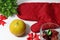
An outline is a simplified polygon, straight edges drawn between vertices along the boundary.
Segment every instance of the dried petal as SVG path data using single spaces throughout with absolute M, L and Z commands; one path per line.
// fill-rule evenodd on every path
M 27 35 L 31 38 L 33 38 L 33 33 Z
M 7 19 L 5 16 L 1 15 L 0 16 L 0 20 L 4 20 Z
M 0 21 L 0 25 L 3 25 L 4 27 L 5 22 L 1 20 Z

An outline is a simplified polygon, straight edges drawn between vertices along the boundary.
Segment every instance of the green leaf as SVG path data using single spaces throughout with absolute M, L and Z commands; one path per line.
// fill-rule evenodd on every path
M 17 9 L 16 11 L 17 7 L 17 2 L 16 4 L 17 0 L 0 0 L 0 13 L 1 13 L 5 16 L 7 17 L 12 16 L 12 15 L 17 13 Z
M 1 10 L 2 13 L 4 13 L 4 6 Z
M 51 30 L 49 29 L 44 31 L 43 31 L 46 35 L 51 36 L 52 34 Z
M 9 13 L 5 12 L 4 13 L 4 14 L 7 18 L 9 16 L 7 14 Z
M 2 3 L 2 0 L 0 0 L 0 3 Z
M 17 13 L 16 9 L 12 8 L 11 11 L 13 13 Z
M 10 5 L 6 8 L 11 9 L 12 7 Z
M 4 6 L 7 6 L 6 2 L 5 4 L 4 2 Z
M 47 32 L 47 34 L 48 36 L 52 34 L 51 30 L 49 29 Z
M 10 0 L 5 1 L 8 3 L 12 1 Z

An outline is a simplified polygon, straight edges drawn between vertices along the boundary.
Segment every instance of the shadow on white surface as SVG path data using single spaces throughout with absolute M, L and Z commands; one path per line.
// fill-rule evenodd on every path
M 27 23 L 26 25 L 26 34 L 29 34 L 30 32 L 30 27 Z

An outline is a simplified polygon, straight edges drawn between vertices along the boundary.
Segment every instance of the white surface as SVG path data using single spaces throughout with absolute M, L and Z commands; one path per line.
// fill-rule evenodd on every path
M 26 2 L 47 2 L 52 3 L 53 2 L 60 3 L 60 0 L 18 0 L 18 4 Z
M 28 36 L 22 37 L 17 37 L 10 33 L 9 29 L 9 25 L 12 20 L 17 19 L 19 18 L 16 16 L 12 16 L 14 17 L 9 17 L 6 21 L 6 23 L 4 27 L 1 25 L 0 26 L 0 40 L 26 40 L 26 37 Z M 47 2 L 60 2 L 60 0 L 30 0 L 33 1 L 41 1 L 44 2 L 42 1 Z M 27 24 L 27 27 L 29 25 L 30 26 L 34 24 L 35 23 L 37 22 L 32 21 L 34 22 L 30 21 L 26 21 L 22 20 Z M 29 0 L 18 0 L 18 4 L 22 3 L 26 1 L 31 1 Z M 29 31 L 29 30 L 28 29 L 28 31 Z
M 12 16 L 14 17 L 10 17 L 5 21 L 6 23 L 4 27 L 1 25 L 0 26 L 0 40 L 26 40 L 26 36 L 22 37 L 17 37 L 10 33 L 9 27 L 9 23 L 10 24 L 12 20 L 16 19 L 20 19 L 16 16 Z M 30 26 L 36 22 L 28 21 L 26 21 L 22 20 L 26 23 L 28 30 L 27 28 L 27 32 L 30 30 L 29 27 Z M 28 25 L 29 25 L 29 26 L 28 27 Z

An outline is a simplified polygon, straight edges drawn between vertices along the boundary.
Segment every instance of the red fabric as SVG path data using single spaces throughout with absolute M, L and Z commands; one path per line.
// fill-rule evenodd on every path
M 41 25 L 44 23 L 50 22 L 55 23 L 60 25 L 60 3 L 24 3 L 20 5 L 19 4 L 17 11 L 18 9 L 18 17 L 23 19 L 26 20 L 34 20 L 35 21 L 36 19 L 37 23 L 35 23 L 35 24 L 31 26 L 31 30 L 34 32 L 39 32 L 40 30 Z M 53 28 L 57 28 L 55 27 L 44 27 L 43 29 Z
M 60 3 L 56 3 L 58 4 L 52 4 L 54 10 L 54 14 L 56 15 L 54 15 L 56 20 L 59 25 L 60 25 Z
M 46 4 L 42 3 L 41 4 L 39 3 L 22 3 L 24 4 L 20 4 L 17 9 L 18 11 L 18 17 L 19 17 L 26 20 L 35 20 L 33 21 L 38 20 L 37 17 L 37 15 L 39 11 L 42 7 L 42 6 Z
M 36 13 L 34 11 L 35 5 L 31 4 L 24 3 L 18 6 L 18 13 L 19 11 L 18 17 L 19 17 L 26 20 L 37 20 L 36 16 L 34 14 Z M 33 6 L 33 7 L 32 8 L 32 6 Z
M 54 10 L 52 6 L 51 8 L 52 4 L 45 4 L 42 9 L 39 10 L 38 16 L 37 16 L 39 20 L 38 21 L 38 22 L 33 25 L 32 24 L 31 30 L 34 32 L 39 32 L 42 24 L 49 22 L 56 23 L 57 23 L 55 17 L 54 11 L 52 10 Z M 56 26 L 51 27 L 45 26 L 47 27 L 43 27 L 43 30 L 47 29 L 56 28 Z

